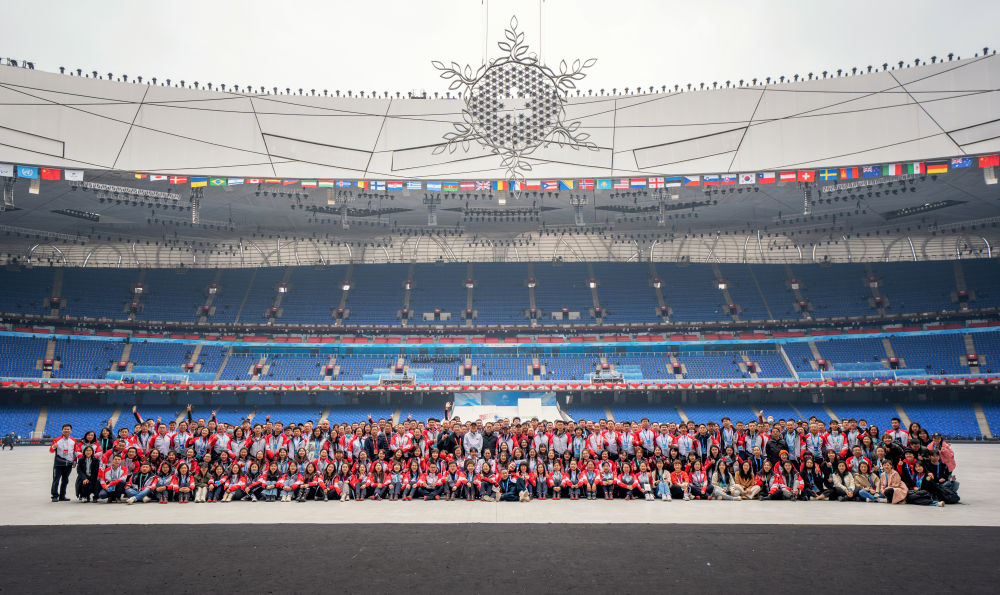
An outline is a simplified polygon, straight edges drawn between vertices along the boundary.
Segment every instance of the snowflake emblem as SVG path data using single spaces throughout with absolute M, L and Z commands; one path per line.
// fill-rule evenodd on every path
M 576 60 L 570 66 L 564 59 L 560 62 L 558 72 L 539 62 L 536 56 L 528 54 L 529 46 L 524 43 L 524 33 L 517 30 L 517 20 L 514 16 L 505 32 L 506 41 L 500 41 L 497 45 L 505 54 L 489 61 L 474 71 L 470 65 L 463 67 L 453 61 L 450 66 L 438 61 L 431 62 L 443 79 L 452 79 L 448 90 L 457 90 L 465 105 L 462 111 L 462 122 L 453 122 L 454 130 L 444 134 L 445 143 L 436 146 L 432 154 L 453 153 L 460 148 L 467 153 L 473 141 L 499 157 L 508 179 L 521 182 L 533 166 L 526 158 L 539 148 L 553 145 L 575 149 L 597 150 L 588 133 L 580 132 L 580 122 L 566 122 L 565 104 L 568 94 L 585 75 L 583 71 L 596 63 L 596 59 Z M 515 196 L 524 184 L 516 184 L 514 188 Z

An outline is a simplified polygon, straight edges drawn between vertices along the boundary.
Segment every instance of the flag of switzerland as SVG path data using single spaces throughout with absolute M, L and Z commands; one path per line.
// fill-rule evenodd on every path
M 803 182 L 811 182 L 815 181 L 815 175 L 813 171 L 798 171 L 798 181 Z

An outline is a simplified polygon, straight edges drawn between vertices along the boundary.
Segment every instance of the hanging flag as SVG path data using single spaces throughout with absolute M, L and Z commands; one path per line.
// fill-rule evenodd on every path
M 150 175 L 149 178 L 150 181 L 158 182 L 161 181 L 166 181 L 168 180 L 168 176 L 164 175 Z M 67 179 L 69 179 L 68 176 L 68 170 L 67 173 Z
M 385 181 L 371 181 L 369 184 L 369 188 L 376 191 L 383 191 L 386 189 L 386 185 Z
M 926 173 L 931 174 L 948 173 L 948 162 L 936 162 L 926 164 Z
M 426 183 L 426 189 L 429 191 L 441 191 L 443 186 L 442 187 L 442 182 L 436 181 L 430 181 Z
M 192 177 L 190 180 L 190 185 L 192 188 L 201 187 L 207 187 L 208 183 L 208 177 Z
M 840 168 L 840 179 L 854 179 L 858 178 L 858 169 L 855 167 L 848 168 Z
M 719 175 L 704 175 L 704 186 L 712 186 L 719 185 Z
M 779 182 L 785 183 L 788 182 L 795 182 L 797 179 L 797 173 L 794 171 L 786 171 L 784 172 L 780 172 L 779 177 Z
M 60 169 L 48 168 L 42 168 L 40 171 L 40 176 L 42 180 L 46 180 L 55 181 L 61 180 L 61 175 L 62 171 Z
M 595 179 L 584 179 L 577 181 L 577 188 L 580 190 L 594 190 L 595 186 Z
M 416 191 L 422 190 L 422 182 L 417 180 L 411 180 L 406 182 L 406 189 L 409 190 L 418 190 Z
M 902 165 L 898 164 L 889 164 L 882 167 L 884 176 L 895 176 L 902 175 Z
M 356 187 L 360 189 L 364 189 L 369 187 L 369 182 L 364 180 L 358 180 L 356 183 Z
M 863 178 L 870 178 L 881 177 L 882 173 L 882 169 L 880 165 L 876 165 L 872 166 L 864 166 L 861 171 Z
M 455 192 L 459 190 L 459 184 L 456 182 L 443 182 L 442 187 L 443 191 L 448 192 Z
M 825 181 L 832 180 L 836 180 L 839 175 L 839 171 L 835 169 L 823 169 L 825 170 L 820 170 L 819 175 L 820 179 Z
M 227 178 L 226 182 L 227 182 L 226 186 L 240 185 L 244 184 L 244 178 Z
M 284 186 L 295 185 L 299 183 L 299 180 L 293 179 L 290 179 L 286 180 L 282 180 L 281 184 Z
M 263 183 L 263 179 L 255 178 L 249 178 L 246 180 L 248 184 L 259 184 Z
M 528 180 L 524 182 L 526 190 L 536 190 L 534 191 L 541 190 L 542 185 L 541 181 L 537 180 Z
M 347 180 L 337 180 L 335 185 L 339 188 L 348 188 L 352 187 L 352 182 Z
M 269 178 L 271 179 L 264 179 L 263 183 L 268 184 L 281 184 L 282 180 L 274 178 Z
M 630 181 L 630 188 L 646 188 L 647 182 L 645 178 L 632 178 Z
M 755 184 L 756 174 L 754 173 L 743 173 L 739 175 L 739 184 L 743 185 L 750 184 Z
M 799 182 L 815 182 L 815 172 L 811 170 L 799 170 L 797 178 Z
M 963 157 L 961 158 L 953 158 L 950 163 L 952 169 L 964 168 L 968 168 L 972 166 L 972 157 Z
M 701 176 L 683 176 L 683 184 L 685 187 L 694 186 L 699 186 L 701 182 Z
M 316 180 L 302 180 L 301 183 L 301 187 L 304 188 L 317 188 L 318 184 Z
M 737 174 L 721 174 L 720 177 L 720 185 L 733 185 L 737 184 Z
M 335 182 L 332 180 L 318 180 L 317 185 L 320 188 L 331 188 L 335 187 Z
M 613 185 L 613 189 L 629 189 L 629 178 L 620 178 L 615 181 Z
M 37 167 L 23 166 L 18 166 L 17 173 L 17 178 L 32 179 L 39 179 L 39 172 Z
M 772 184 L 776 182 L 776 176 L 775 172 L 762 172 L 757 174 L 757 178 L 758 183 L 763 184 Z
M 145 173 L 134 173 L 134 178 L 137 179 L 145 179 L 147 178 L 147 174 Z
M 542 182 L 542 191 L 553 191 L 558 190 L 558 183 L 554 180 L 548 180 Z
M 489 191 L 491 188 L 491 183 L 488 181 L 475 181 L 475 191 Z
M 978 162 L 980 168 L 1000 166 L 1000 155 L 987 155 L 979 157 Z
M 612 189 L 614 186 L 612 179 L 597 179 L 597 189 L 601 190 L 605 190 Z
M 65 170 L 65 179 L 69 181 L 84 181 L 84 170 Z M 160 176 L 165 180 L 167 176 Z M 1 170 L 0 175 L 3 175 Z M 2 169 L 1 165 L 0 169 Z
M 459 183 L 459 189 L 465 191 L 471 191 L 475 189 L 475 183 L 472 181 L 463 181 Z
M 170 184 L 183 184 L 188 182 L 188 178 L 183 176 L 172 176 L 168 179 Z
M 14 177 L 14 168 L 13 164 L 0 164 L 0 177 Z
M 904 169 L 905 173 L 910 174 L 925 174 L 925 164 L 921 162 L 915 162 L 913 163 L 904 164 Z
M 399 191 L 403 190 L 404 186 L 403 181 L 387 181 L 386 186 L 387 190 L 394 191 Z
M 655 177 L 653 178 L 648 178 L 647 183 L 649 188 L 653 188 L 658 189 L 664 188 L 664 178 L 660 177 Z
M 224 178 L 210 178 L 209 183 L 209 185 L 214 186 L 226 186 L 226 179 Z
M 573 190 L 575 185 L 573 180 L 559 180 L 559 190 Z
M 680 176 L 670 176 L 663 178 L 664 186 L 668 188 L 675 187 L 681 187 L 683 178 Z
M 493 189 L 499 191 L 506 191 L 510 189 L 509 181 L 505 180 L 496 180 L 493 184 Z

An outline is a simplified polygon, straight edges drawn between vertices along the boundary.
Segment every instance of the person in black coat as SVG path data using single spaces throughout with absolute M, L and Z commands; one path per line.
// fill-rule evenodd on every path
M 789 451 L 787 443 L 778 428 L 774 427 L 771 431 L 771 435 L 765 445 L 765 455 L 774 465 L 780 461 L 780 455 L 781 451 Z
M 518 477 L 514 478 L 510 477 L 508 469 L 501 467 L 500 474 L 500 478 L 498 484 L 500 491 L 499 500 L 507 502 L 516 502 L 522 500 L 521 495 L 526 489 L 524 481 Z
M 100 468 L 100 461 L 94 454 L 93 446 L 85 446 L 82 456 L 77 462 L 77 476 L 75 485 L 77 499 L 86 501 L 96 500 L 100 490 L 99 472 Z

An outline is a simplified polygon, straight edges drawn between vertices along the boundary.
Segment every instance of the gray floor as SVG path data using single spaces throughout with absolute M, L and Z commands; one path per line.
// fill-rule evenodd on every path
M 48 494 L 51 481 L 51 455 L 43 447 L 26 447 L 0 453 L 0 502 L 4 502 L 0 525 L 164 524 L 365 523 L 615 523 L 882 525 L 1000 526 L 1000 470 L 995 463 L 1000 457 L 1000 445 L 955 445 L 963 504 L 941 508 L 859 503 L 803 502 L 738 502 L 552 501 L 524 503 L 432 502 L 271 503 L 159 504 L 116 505 L 50 502 Z M 72 498 L 72 480 L 68 492 Z

